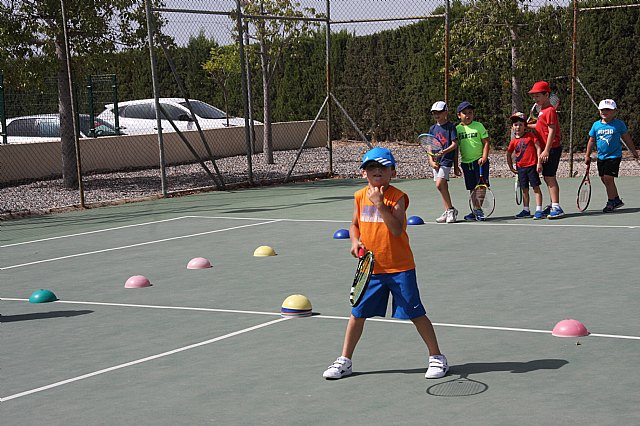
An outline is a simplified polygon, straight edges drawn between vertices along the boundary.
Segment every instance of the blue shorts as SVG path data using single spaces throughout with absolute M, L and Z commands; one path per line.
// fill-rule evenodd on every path
M 392 317 L 398 319 L 411 319 L 427 314 L 421 302 L 418 288 L 415 269 L 397 273 L 373 274 L 366 291 L 360 303 L 356 307 L 352 308 L 351 314 L 355 317 L 360 318 L 368 318 L 376 316 L 384 317 L 386 314 L 389 296 L 390 292 L 393 296 L 392 303 Z
M 480 168 L 477 160 L 470 163 L 461 163 L 462 168 L 464 176 L 465 184 L 466 189 L 470 191 L 474 189 L 478 183 L 480 178 Z M 489 160 L 482 165 L 483 177 L 485 181 L 487 186 L 490 186 L 489 177 Z
M 520 188 L 524 189 L 528 189 L 530 185 L 534 188 L 541 185 L 541 181 L 539 175 L 537 171 L 537 166 L 536 165 L 523 168 L 518 168 L 518 172 L 519 184 Z

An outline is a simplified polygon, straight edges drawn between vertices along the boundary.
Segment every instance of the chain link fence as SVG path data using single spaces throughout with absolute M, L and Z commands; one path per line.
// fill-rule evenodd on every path
M 336 175 L 357 176 L 358 160 L 370 145 L 395 143 L 416 170 L 427 171 L 415 143 L 415 136 L 431 126 L 430 104 L 445 99 L 453 110 L 463 99 L 472 101 L 491 136 L 494 148 L 504 147 L 509 139 L 508 116 L 514 109 L 529 111 L 527 90 L 535 80 L 547 79 L 562 99 L 560 114 L 565 147 L 572 152 L 584 148 L 582 141 L 596 113 L 589 96 L 614 97 L 628 107 L 640 84 L 623 76 L 624 70 L 614 64 L 606 67 L 612 78 L 601 78 L 589 38 L 596 26 L 614 38 L 626 33 L 631 41 L 640 37 L 637 27 L 638 9 L 633 1 L 512 0 L 455 2 L 444 0 L 375 1 L 317 0 L 282 1 L 254 0 L 208 2 L 184 0 L 140 1 L 143 19 L 135 27 L 137 36 L 145 36 L 137 46 L 125 32 L 115 42 L 116 50 L 90 51 L 70 31 L 70 72 L 73 83 L 77 130 L 70 127 L 69 86 L 65 69 L 52 50 L 39 49 L 35 58 L 0 61 L 0 133 L 0 211 L 6 216 L 78 206 L 93 206 L 207 190 L 220 190 Z M 627 39 L 617 40 L 634 52 Z M 67 27 L 78 25 L 76 21 L 66 20 Z M 636 136 L 638 126 L 628 123 Z M 618 9 L 626 16 L 621 24 Z

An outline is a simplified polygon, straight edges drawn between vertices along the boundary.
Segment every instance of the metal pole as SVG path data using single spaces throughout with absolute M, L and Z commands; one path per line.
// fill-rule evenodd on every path
M 572 53 L 571 62 L 572 66 L 571 91 L 570 114 L 569 148 L 569 176 L 573 177 L 573 144 L 574 122 L 575 94 L 575 83 L 577 76 L 577 25 L 578 9 L 577 0 L 573 0 L 573 19 L 572 42 Z
M 236 0 L 237 14 L 237 23 L 240 67 L 241 75 L 241 88 L 243 96 L 243 101 L 245 125 L 245 138 L 247 154 L 248 174 L 248 180 L 250 184 L 253 184 L 252 160 L 252 152 L 251 133 L 249 119 L 248 90 L 247 87 L 247 75 L 245 67 L 245 57 L 243 37 L 243 28 L 242 21 L 243 17 L 240 0 Z
M 6 118 L 5 104 L 4 99 L 4 90 L 3 75 L 4 74 L 0 73 L 0 130 L 2 130 L 0 136 L 2 136 L 2 144 L 7 144 Z
M 65 53 L 67 65 L 67 74 L 69 85 L 69 94 L 71 98 L 71 110 L 74 133 L 74 139 L 76 159 L 76 164 L 80 204 L 83 209 L 85 207 L 84 192 L 82 177 L 82 172 L 78 130 L 78 125 L 76 113 L 75 97 L 74 93 L 71 66 L 71 61 L 70 48 L 68 36 L 65 5 L 64 4 L 64 0 L 61 0 L 61 12 L 62 18 Z
M 326 78 L 326 100 L 330 97 L 332 92 L 331 73 L 331 40 L 330 17 L 330 0 L 326 0 L 326 29 L 325 56 Z M 332 122 L 331 118 L 332 112 L 332 103 L 327 101 L 327 145 L 329 156 L 329 169 L 328 171 L 330 175 L 333 174 L 333 162 L 332 139 Z
M 163 135 L 161 125 L 161 112 L 159 98 L 159 85 L 157 73 L 157 61 L 155 53 L 153 37 L 154 32 L 151 5 L 151 0 L 145 0 L 145 6 L 148 36 L 148 41 L 151 65 L 152 83 L 155 104 L 156 118 L 158 130 L 158 139 L 161 177 L 161 188 L 163 197 L 167 197 L 166 167 L 166 163 L 164 150 Z
M 445 29 L 444 52 L 444 99 L 445 103 L 449 104 L 449 76 L 450 58 L 449 54 L 450 46 L 450 2 L 451 1 L 447 0 L 445 4 Z

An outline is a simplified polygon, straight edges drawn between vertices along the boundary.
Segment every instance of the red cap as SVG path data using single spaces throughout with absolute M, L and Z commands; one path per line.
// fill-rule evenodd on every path
M 551 89 L 548 83 L 544 81 L 539 81 L 537 82 L 536 82 L 528 93 L 530 94 L 537 93 L 551 92 Z

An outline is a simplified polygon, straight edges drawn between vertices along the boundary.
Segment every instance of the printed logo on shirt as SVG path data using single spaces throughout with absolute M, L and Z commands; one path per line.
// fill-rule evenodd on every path
M 371 205 L 364 205 L 361 210 L 360 219 L 361 222 L 384 222 L 378 210 L 375 206 Z

